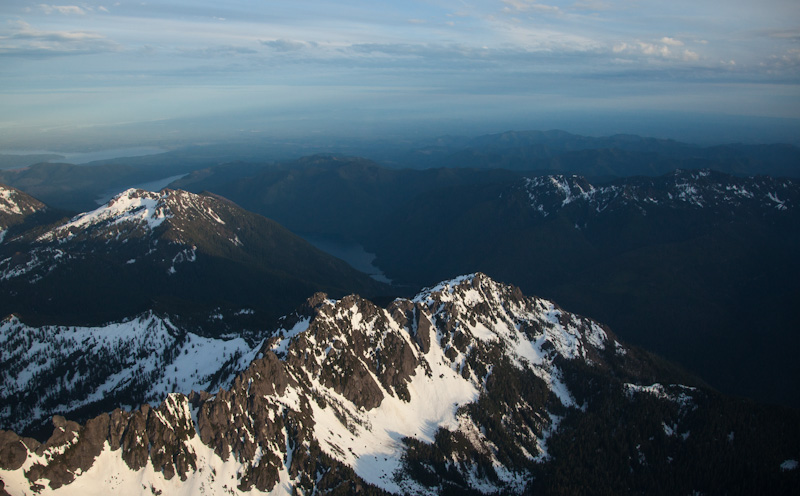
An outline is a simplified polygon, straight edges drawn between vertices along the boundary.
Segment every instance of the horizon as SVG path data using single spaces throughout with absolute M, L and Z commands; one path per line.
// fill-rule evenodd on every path
M 601 136 L 626 133 L 700 144 L 800 142 L 800 28 L 800 4 L 786 0 L 771 0 L 757 4 L 740 0 L 718 5 L 680 0 L 667 5 L 627 0 L 430 2 L 420 1 L 397 5 L 387 2 L 271 2 L 267 4 L 166 1 L 153 4 L 90 1 L 72 5 L 53 5 L 11 0 L 4 3 L 0 28 L 0 57 L 6 70 L 0 76 L 0 147 L 10 149 L 51 149 L 77 147 L 175 146 L 206 141 L 228 142 L 253 139 L 345 139 L 422 138 L 448 134 L 477 136 L 510 130 L 563 129 L 574 134 Z

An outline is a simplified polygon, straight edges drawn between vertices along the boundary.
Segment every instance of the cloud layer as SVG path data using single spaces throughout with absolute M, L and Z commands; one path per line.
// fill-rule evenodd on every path
M 513 114 L 585 107 L 587 113 L 612 108 L 643 112 L 667 108 L 686 112 L 731 113 L 790 118 L 800 117 L 800 3 L 782 0 L 750 1 L 732 0 L 724 5 L 682 0 L 665 3 L 636 0 L 514 0 L 447 2 L 328 1 L 308 0 L 262 2 L 166 0 L 154 4 L 88 1 L 73 5 L 37 4 L 20 0 L 6 0 L 0 26 L 0 103 L 7 109 L 0 126 L 98 125 L 105 122 L 189 118 L 248 108 L 280 116 L 292 111 L 315 119 L 345 113 L 353 120 L 395 119 L 399 113 L 410 119 L 428 119 L 432 115 L 456 119 L 480 119 L 485 115 Z M 66 91 L 95 96 L 82 99 L 84 107 L 56 103 Z M 24 105 L 32 91 L 52 106 Z M 180 104 L 165 104 L 175 93 L 180 88 Z M 293 88 L 303 98 L 288 98 L 286 88 Z

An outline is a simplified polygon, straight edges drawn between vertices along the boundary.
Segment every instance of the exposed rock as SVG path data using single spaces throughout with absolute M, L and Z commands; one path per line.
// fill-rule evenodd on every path
M 37 448 L 39 443 L 34 440 L 24 440 L 13 432 L 0 430 L 0 468 L 6 470 L 16 470 L 20 468 L 28 456 L 28 451 L 29 447 L 34 452 Z

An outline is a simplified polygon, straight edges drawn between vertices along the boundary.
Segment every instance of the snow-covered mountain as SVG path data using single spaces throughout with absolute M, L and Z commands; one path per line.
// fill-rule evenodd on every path
M 124 405 L 129 409 L 146 402 L 158 405 L 166 394 L 175 391 L 209 390 L 228 385 L 235 374 L 247 367 L 254 355 L 253 346 L 240 337 L 223 339 L 200 336 L 150 312 L 131 319 L 98 327 L 53 326 L 33 327 L 20 322 L 15 315 L 0 321 L 0 398 L 0 425 L 18 432 L 37 431 L 54 415 L 76 415 L 83 417 Z
M 0 184 L 0 243 L 2 243 L 7 233 L 9 227 L 22 223 L 27 217 L 35 213 L 46 210 L 46 206 L 42 203 L 30 196 L 14 188 Z
M 623 345 L 601 324 L 563 310 L 550 301 L 523 295 L 518 289 L 495 282 L 481 273 L 446 281 L 409 299 L 398 299 L 383 309 L 356 295 L 334 300 L 317 293 L 298 311 L 284 318 L 279 329 L 259 347 L 248 368 L 218 392 L 170 393 L 157 408 L 146 405 L 131 412 L 118 409 L 80 425 L 55 416 L 53 436 L 45 443 L 0 431 L 0 477 L 8 494 L 222 494 L 248 494 L 252 491 L 291 494 L 334 493 L 395 494 L 490 493 L 519 494 L 549 483 L 550 491 L 593 482 L 570 476 L 569 469 L 605 475 L 602 489 L 633 489 L 656 480 L 675 486 L 674 475 L 700 465 L 699 480 L 688 476 L 679 493 L 704 488 L 717 474 L 709 449 L 729 451 L 723 462 L 777 492 L 795 481 L 797 472 L 779 469 L 791 461 L 799 437 L 795 414 L 768 425 L 788 427 L 778 436 L 751 422 L 720 415 L 713 391 L 654 382 L 670 375 L 647 355 Z M 750 448 L 754 433 L 769 438 L 759 448 L 755 465 L 739 451 Z M 606 436 L 613 442 L 613 453 L 603 449 Z
M 603 186 L 594 186 L 583 177 L 575 175 L 549 175 L 526 178 L 519 187 L 527 194 L 531 206 L 544 217 L 554 214 L 570 205 L 589 208 L 599 214 L 609 209 L 635 207 L 646 215 L 647 209 L 655 207 L 701 209 L 734 209 L 746 207 L 762 210 L 784 211 L 796 208 L 800 199 L 800 190 L 796 181 L 789 179 L 777 179 L 765 176 L 744 178 L 707 170 L 679 170 L 660 177 L 635 177 Z
M 220 197 L 169 190 L 157 192 L 129 189 L 99 208 L 43 229 L 34 230 L 6 240 L 5 250 L 0 250 L 0 314 L 18 313 L 23 317 L 37 317 L 39 322 L 87 324 L 95 325 L 136 315 L 154 308 L 162 308 L 171 313 L 193 308 L 218 306 L 230 313 L 239 311 L 243 305 L 270 319 L 278 318 L 304 301 L 308 294 L 322 290 L 341 295 L 351 292 L 374 294 L 383 290 L 383 286 L 339 260 L 320 251 L 273 221 L 249 212 Z

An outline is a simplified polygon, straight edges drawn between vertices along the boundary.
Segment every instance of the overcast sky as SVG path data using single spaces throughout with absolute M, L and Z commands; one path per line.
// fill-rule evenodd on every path
M 368 129 L 446 129 L 448 125 L 475 124 L 477 129 L 503 131 L 507 127 L 559 127 L 581 132 L 581 122 L 601 123 L 607 118 L 609 132 L 618 132 L 613 122 L 644 122 L 672 115 L 670 123 L 709 122 L 728 115 L 742 125 L 800 119 L 800 0 L 668 0 L 587 0 L 405 1 L 226 0 L 92 1 L 69 4 L 45 4 L 34 1 L 2 0 L 0 4 L 0 132 L 8 137 L 69 130 L 158 126 L 185 138 L 198 128 L 273 133 L 358 133 Z

